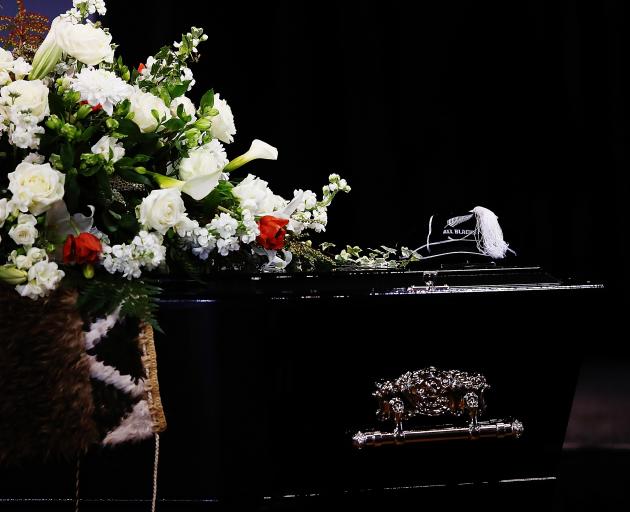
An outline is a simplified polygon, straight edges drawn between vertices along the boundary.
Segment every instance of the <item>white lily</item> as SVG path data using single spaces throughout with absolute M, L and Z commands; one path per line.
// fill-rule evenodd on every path
M 160 187 L 161 189 L 176 188 L 180 190 L 198 201 L 204 198 L 216 188 L 221 177 L 221 172 L 213 173 L 196 177 L 186 181 L 176 179 L 157 173 L 144 170 L 141 174 L 147 174 L 151 176 Z
M 251 161 L 257 159 L 277 160 L 278 156 L 278 150 L 274 147 L 260 140 L 257 139 L 253 140 L 249 150 L 241 156 L 237 157 L 228 163 L 223 170 L 225 172 L 231 172 L 237 169 Z
M 56 41 L 55 34 L 56 26 L 61 19 L 58 17 L 53 20 L 50 30 L 35 54 L 32 64 L 32 69 L 29 75 L 29 80 L 34 80 L 42 78 L 50 73 L 61 59 L 63 51 L 58 45 Z

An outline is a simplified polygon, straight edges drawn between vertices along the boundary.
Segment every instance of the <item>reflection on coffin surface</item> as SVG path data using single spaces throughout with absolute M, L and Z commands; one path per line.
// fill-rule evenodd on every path
M 431 271 L 345 272 L 317 275 L 294 274 L 226 275 L 205 286 L 179 282 L 165 283 L 160 322 L 165 334 L 156 336 L 162 397 L 169 428 L 162 436 L 159 484 L 159 499 L 212 501 L 226 499 L 281 500 L 283 496 L 350 496 L 370 489 L 417 488 L 433 484 L 483 482 L 553 477 L 560 452 L 576 381 L 581 343 L 595 336 L 593 321 L 601 287 L 563 282 L 536 268 L 500 268 L 490 267 Z M 147 498 L 150 493 L 151 446 L 123 448 L 87 459 L 82 494 L 84 498 Z M 432 388 L 432 399 L 459 405 L 462 414 L 407 414 L 399 425 L 392 414 L 375 414 L 384 407 L 376 395 L 375 383 L 394 382 L 408 371 L 434 371 L 445 389 Z M 454 370 L 482 376 L 488 385 L 473 397 L 460 385 L 456 401 Z M 393 435 L 389 441 L 357 449 L 356 435 L 377 433 Z M 428 394 L 427 374 L 412 392 Z M 411 439 L 414 431 L 424 442 L 401 442 L 400 434 Z M 469 410 L 475 406 L 485 414 L 473 418 Z M 415 406 L 407 394 L 402 401 L 407 408 Z

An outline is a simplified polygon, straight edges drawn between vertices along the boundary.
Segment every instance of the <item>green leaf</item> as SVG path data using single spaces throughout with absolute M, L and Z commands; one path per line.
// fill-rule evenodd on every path
M 139 174 L 134 171 L 129 167 L 117 168 L 117 173 L 120 177 L 129 182 L 142 184 L 153 188 L 153 182 L 149 176 Z
M 53 91 L 52 90 L 49 94 L 48 100 L 50 112 L 51 115 L 55 114 L 61 118 L 63 118 L 65 113 L 63 98 Z
M 210 108 L 209 109 L 213 108 L 214 104 L 214 93 L 213 89 L 209 89 L 203 96 L 200 102 L 200 107 L 202 110 L 206 108 Z
M 103 163 L 100 163 L 100 164 L 89 167 L 83 168 L 81 168 L 79 172 L 82 176 L 86 176 L 89 177 L 93 176 L 103 169 Z
M 169 85 L 167 88 L 170 95 L 172 99 L 174 99 L 183 95 L 187 92 L 191 81 L 185 81 L 185 82 L 178 84 Z
M 139 141 L 142 137 L 142 133 L 136 123 L 129 119 L 120 119 L 118 128 L 116 132 L 126 135 L 131 141 Z
M 184 128 L 185 124 L 185 122 L 180 119 L 176 118 L 170 118 L 165 124 L 164 122 L 164 127 L 168 130 L 170 131 L 177 132 Z
M 68 171 L 73 168 L 75 155 L 73 146 L 69 143 L 61 144 L 61 149 L 60 154 L 61 160 L 64 170 Z
M 97 126 L 95 125 L 91 125 L 87 127 L 77 139 L 78 142 L 86 142 L 90 140 L 90 139 L 94 134 L 97 130 Z
M 78 175 L 76 170 L 73 169 L 66 173 L 65 182 L 65 187 L 64 200 L 67 206 L 70 211 L 75 211 L 78 209 L 78 205 L 80 193 L 80 189 L 78 181 Z

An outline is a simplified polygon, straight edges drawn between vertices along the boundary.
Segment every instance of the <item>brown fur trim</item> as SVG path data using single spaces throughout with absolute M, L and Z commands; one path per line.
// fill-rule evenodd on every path
M 58 291 L 46 299 L 36 301 L 20 297 L 12 288 L 0 285 L 0 465 L 51 457 L 73 458 L 99 440 L 94 418 L 94 405 L 87 361 L 82 336 L 82 320 L 76 308 L 76 294 L 68 291 Z

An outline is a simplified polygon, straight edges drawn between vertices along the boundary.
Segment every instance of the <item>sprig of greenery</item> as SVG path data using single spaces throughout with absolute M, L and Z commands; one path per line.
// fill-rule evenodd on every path
M 143 280 L 122 280 L 118 277 L 102 274 L 97 278 L 83 283 L 79 290 L 79 298 L 77 304 L 80 310 L 85 314 L 93 318 L 99 317 L 110 314 L 120 306 L 120 316 L 136 318 L 147 323 L 157 330 L 161 332 L 155 315 L 158 309 L 157 300 L 162 290 L 157 286 L 149 284 Z

